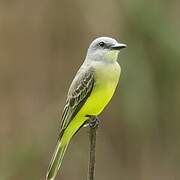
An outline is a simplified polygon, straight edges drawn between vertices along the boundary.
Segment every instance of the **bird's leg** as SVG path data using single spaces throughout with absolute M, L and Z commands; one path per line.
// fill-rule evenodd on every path
M 99 125 L 100 121 L 101 120 L 97 117 L 99 116 L 91 115 L 90 115 L 85 116 L 89 118 L 87 121 L 87 123 L 85 123 L 84 127 L 87 127 L 88 125 L 93 128 L 95 128 Z
M 90 127 L 95 128 L 99 125 L 100 121 L 101 120 L 97 117 L 99 116 L 91 116 L 89 124 Z
M 98 116 L 92 115 L 86 115 L 86 117 L 90 118 L 84 122 L 79 128 L 73 136 L 75 136 L 79 130 L 83 127 L 89 127 L 87 126 L 94 128 L 98 126 L 100 122 L 100 118 L 99 120 Z

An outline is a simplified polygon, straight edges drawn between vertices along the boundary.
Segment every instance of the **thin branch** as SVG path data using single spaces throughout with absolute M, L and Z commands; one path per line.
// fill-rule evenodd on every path
M 95 160 L 96 143 L 96 135 L 99 124 L 99 120 L 96 116 L 92 116 L 90 119 L 89 127 L 90 127 L 89 135 L 90 145 L 89 163 L 88 166 L 88 176 L 87 180 L 94 180 L 95 172 L 95 162 L 96 158 Z

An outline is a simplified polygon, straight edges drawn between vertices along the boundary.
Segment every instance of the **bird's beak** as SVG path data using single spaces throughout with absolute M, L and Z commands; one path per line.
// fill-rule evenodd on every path
M 111 46 L 112 51 L 113 50 L 119 50 L 127 47 L 127 45 L 122 43 L 117 43 Z

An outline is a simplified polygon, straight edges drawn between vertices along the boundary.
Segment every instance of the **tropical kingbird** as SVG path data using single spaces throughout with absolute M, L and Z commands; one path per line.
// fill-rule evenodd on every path
M 60 166 L 62 162 L 65 152 L 70 141 L 73 136 L 88 120 L 90 116 L 98 116 L 109 102 L 113 95 L 117 86 L 119 80 L 121 69 L 117 61 L 120 49 L 126 48 L 126 45 L 118 42 L 114 39 L 107 37 L 99 37 L 94 40 L 90 45 L 88 49 L 86 57 L 84 61 L 73 80 L 69 89 L 65 106 L 63 111 L 62 118 L 61 128 L 60 133 L 57 144 L 46 175 L 46 180 L 54 180 Z

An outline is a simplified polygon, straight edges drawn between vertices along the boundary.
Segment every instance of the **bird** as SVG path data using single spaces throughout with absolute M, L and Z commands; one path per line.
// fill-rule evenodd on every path
M 70 86 L 67 96 L 66 102 L 63 110 L 59 136 L 58 138 L 56 147 L 48 168 L 46 176 L 46 180 L 54 180 L 61 165 L 64 155 L 69 143 L 72 138 L 88 121 L 90 117 L 97 117 L 103 110 L 107 105 L 111 99 L 115 91 L 119 81 L 121 70 L 121 68 L 118 62 L 118 55 L 121 49 L 126 48 L 127 45 L 119 42 L 113 38 L 107 37 L 98 37 L 92 41 L 87 51 L 86 57 L 83 63 L 77 72 Z

